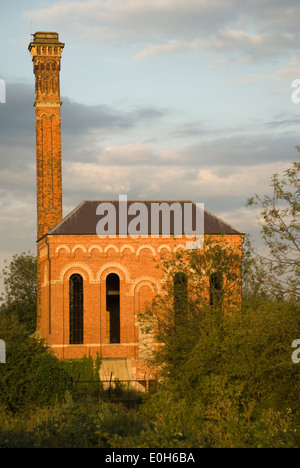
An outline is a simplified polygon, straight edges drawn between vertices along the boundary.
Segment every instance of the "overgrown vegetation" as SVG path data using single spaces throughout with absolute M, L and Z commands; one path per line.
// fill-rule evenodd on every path
M 4 273 L 6 292 L 0 311 L 0 337 L 7 343 L 7 363 L 0 366 L 0 447 L 96 447 L 100 448 L 139 447 L 151 448 L 210 447 L 293 447 L 300 448 L 300 365 L 292 361 L 292 342 L 300 337 L 298 222 L 299 206 L 299 163 L 294 163 L 281 180 L 277 174 L 272 180 L 273 196 L 256 197 L 256 203 L 261 203 L 263 237 L 270 248 L 267 260 L 255 254 L 249 240 L 245 242 L 241 278 L 240 272 L 241 252 L 207 237 L 204 249 L 183 252 L 165 260 L 164 267 L 169 276 L 164 294 L 155 298 L 140 319 L 145 331 L 152 333 L 158 343 L 156 352 L 150 355 L 149 364 L 160 365 L 162 379 L 157 388 L 145 396 L 125 388 L 117 382 L 112 399 L 103 389 L 99 380 L 100 356 L 94 361 L 89 355 L 78 361 L 59 362 L 49 351 L 43 342 L 32 336 L 35 313 L 34 257 L 27 253 L 15 257 Z M 93 380 L 92 387 L 85 384 L 85 380 Z M 238 294 L 243 286 L 243 300 Z M 131 400 L 127 405 L 120 401 Z
M 30 333 L 34 333 L 36 329 L 37 287 L 37 268 L 36 257 L 29 252 L 15 255 L 9 264 L 6 260 L 6 265 L 2 272 L 2 276 L 4 284 L 4 294 L 0 296 L 1 306 L 1 317 L 5 316 L 10 317 L 15 316 L 19 323 L 23 324 Z

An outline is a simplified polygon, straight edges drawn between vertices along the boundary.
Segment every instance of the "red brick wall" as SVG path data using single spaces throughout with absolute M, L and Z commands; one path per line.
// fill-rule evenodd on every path
M 61 54 L 64 44 L 60 43 L 56 33 L 36 33 L 33 41 L 29 46 L 29 50 L 32 56 L 35 79 L 35 101 L 34 105 L 36 109 L 36 162 L 37 184 L 37 240 L 41 238 L 62 220 L 62 181 L 61 158 L 61 147 L 60 82 L 59 78 Z M 42 279 L 41 266 L 38 258 L 38 290 L 37 313 L 38 327 L 41 327 L 40 320 L 46 301 L 45 295 L 41 296 L 41 289 Z
M 34 41 L 30 44 L 29 49 L 33 58 L 33 68 L 35 76 L 35 84 L 36 132 L 37 183 L 37 238 L 39 239 L 62 220 L 62 192 L 61 149 L 60 80 L 59 76 L 61 55 L 64 45 L 59 42 L 57 33 L 36 33 L 34 37 Z
M 36 145 L 37 167 L 37 225 L 38 251 L 38 330 L 47 341 L 56 355 L 61 359 L 79 358 L 90 353 L 94 358 L 98 352 L 104 358 L 126 358 L 130 362 L 133 377 L 141 380 L 145 377 L 144 354 L 151 341 L 151 337 L 143 335 L 138 324 L 137 315 L 143 311 L 145 301 L 149 300 L 160 290 L 165 280 L 161 269 L 157 269 L 156 265 L 161 262 L 162 254 L 173 252 L 180 246 L 184 245 L 184 240 L 168 239 L 100 239 L 96 236 L 52 236 L 46 234 L 62 220 L 61 140 L 60 91 L 59 83 L 60 61 L 64 44 L 60 43 L 56 33 L 36 33 L 29 47 L 33 60 L 36 88 Z M 69 278 L 74 273 L 81 274 L 84 282 L 84 345 L 69 345 Z M 107 343 L 106 290 L 106 278 L 109 273 L 117 273 L 120 278 L 120 321 L 121 325 L 120 344 Z M 240 247 L 244 236 L 226 236 L 226 241 Z
M 131 363 L 136 378 L 142 379 L 145 372 L 143 361 L 143 354 L 150 338 L 142 335 L 136 316 L 143 311 L 145 301 L 150 300 L 156 292 L 160 292 L 165 280 L 161 269 L 155 267 L 162 262 L 162 255 L 184 247 L 183 239 L 110 239 L 100 239 L 96 236 L 48 235 L 38 243 L 39 263 L 41 270 L 41 318 L 39 328 L 40 333 L 48 342 L 56 355 L 62 359 L 79 358 L 90 353 L 95 358 L 98 352 L 103 358 L 115 358 L 126 357 Z M 78 273 L 83 277 L 84 285 L 84 345 L 69 345 L 69 278 L 74 273 Z M 120 344 L 107 344 L 106 321 L 106 278 L 109 273 L 117 273 L 120 278 L 120 312 L 121 334 Z M 227 236 L 226 241 L 241 249 L 243 236 L 236 235 Z

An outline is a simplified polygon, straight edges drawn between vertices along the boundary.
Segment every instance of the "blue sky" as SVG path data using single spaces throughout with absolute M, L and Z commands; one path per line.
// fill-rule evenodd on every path
M 39 31 L 56 31 L 66 45 L 63 52 L 61 78 L 62 112 L 63 189 L 65 215 L 84 199 L 112 199 L 124 194 L 136 199 L 189 199 L 204 204 L 207 209 L 243 231 L 251 233 L 258 240 L 257 211 L 245 207 L 246 199 L 256 193 L 268 193 L 271 174 L 284 171 L 299 156 L 294 146 L 299 145 L 300 106 L 291 102 L 291 82 L 300 77 L 299 29 L 300 5 L 298 1 L 260 0 L 151 0 L 78 0 L 74 1 L 0 0 L 0 78 L 6 81 L 7 103 L 0 106 L 0 269 L 4 258 L 29 249 L 35 252 L 36 220 L 35 191 L 35 150 L 34 85 L 31 57 L 27 49 L 32 33 Z

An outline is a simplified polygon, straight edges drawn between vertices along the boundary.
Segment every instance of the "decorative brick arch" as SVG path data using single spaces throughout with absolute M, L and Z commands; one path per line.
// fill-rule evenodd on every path
M 165 271 L 163 280 L 160 281 L 163 283 L 167 283 L 173 275 L 173 278 L 176 274 L 177 273 L 182 272 L 182 270 L 178 269 L 179 268 L 175 265 L 173 266 L 169 266 Z M 189 271 L 192 273 L 196 273 L 195 269 L 189 268 Z M 205 275 L 205 271 L 202 267 L 201 269 L 204 276 Z M 197 283 L 197 280 L 196 281 Z
M 151 287 L 152 291 L 156 293 L 160 291 L 161 287 L 156 279 L 150 276 L 143 276 L 138 278 L 133 282 L 127 295 L 133 296 L 136 292 L 139 292 L 140 288 L 146 285 Z
M 57 113 L 47 114 L 48 113 L 44 112 L 40 114 L 39 114 L 37 118 L 39 120 L 40 120 L 44 117 L 45 117 L 49 120 L 52 120 L 53 116 L 54 117 L 58 119 L 59 119 L 59 116 L 55 114 Z M 43 106 L 46 107 L 59 107 L 54 105 L 56 104 L 51 102 L 50 104 L 46 105 Z
M 186 248 L 185 244 L 179 244 L 174 247 L 174 252 L 176 252 L 180 249 L 186 250 Z
M 130 249 L 133 254 L 135 251 L 134 247 L 133 246 L 129 244 L 124 244 L 126 245 L 123 245 L 120 249 L 121 254 L 125 249 Z
M 176 265 L 172 265 L 174 266 L 168 266 L 165 271 L 164 273 L 163 280 L 164 283 L 168 283 L 172 277 L 173 276 L 179 271 Z
M 63 283 L 65 278 L 69 278 L 73 273 L 77 273 L 82 275 L 84 280 L 89 280 L 90 283 L 94 282 L 93 274 L 91 269 L 85 264 L 81 262 L 73 262 L 75 263 L 70 263 L 68 264 L 61 270 L 60 275 L 60 282 Z
M 162 249 L 166 249 L 170 252 L 172 252 L 172 250 L 171 246 L 166 244 L 163 244 L 159 246 L 157 250 L 158 253 L 160 253 Z
M 156 252 L 153 246 L 152 246 L 148 244 L 145 244 L 141 246 L 137 249 L 136 254 L 138 256 L 139 256 L 141 251 L 145 249 L 147 249 L 151 250 L 151 251 L 154 257 L 155 255 L 156 257 Z
M 130 275 L 129 271 L 125 266 L 120 263 L 116 262 L 109 262 L 105 264 L 98 270 L 98 271 L 96 275 L 96 282 L 99 283 L 109 275 L 107 274 L 114 273 L 119 274 L 120 270 L 123 273 L 126 283 L 132 283 L 132 280 L 130 279 Z
M 109 245 L 105 247 L 104 252 L 107 253 L 109 249 L 113 249 L 116 250 L 114 251 L 118 253 L 119 251 L 118 247 L 114 246 L 116 245 L 110 244 Z
M 88 252 L 88 253 L 92 255 L 92 251 L 94 250 L 98 250 L 100 252 L 98 253 L 103 253 L 103 251 L 102 247 L 101 247 L 97 245 L 93 245 L 89 247 Z
M 75 256 L 76 251 L 80 249 L 85 253 L 87 252 L 86 247 L 82 246 L 84 245 L 79 244 L 75 245 L 72 249 L 72 254 L 74 254 Z
M 60 245 L 56 248 L 55 252 L 57 255 L 58 258 L 60 250 L 66 250 L 67 253 L 71 253 L 71 252 L 70 248 L 66 245 Z

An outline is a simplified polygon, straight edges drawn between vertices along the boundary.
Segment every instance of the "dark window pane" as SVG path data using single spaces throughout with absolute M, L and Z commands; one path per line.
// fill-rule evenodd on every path
M 184 273 L 177 273 L 174 277 L 174 303 L 175 325 L 181 325 L 186 318 L 187 314 L 187 303 L 188 299 L 187 294 L 187 288 L 188 284 L 187 277 Z
M 70 321 L 70 344 L 83 344 L 83 278 L 78 274 L 73 274 L 70 278 L 69 283 L 69 287 Z
M 223 283 L 221 274 L 217 273 L 213 273 L 210 277 L 210 305 L 214 307 L 219 307 L 222 303 L 222 297 Z
M 109 326 L 109 334 L 107 334 L 110 343 L 120 343 L 120 280 L 118 275 L 112 273 L 107 276 L 106 281 L 106 308 L 108 315 L 107 326 Z

